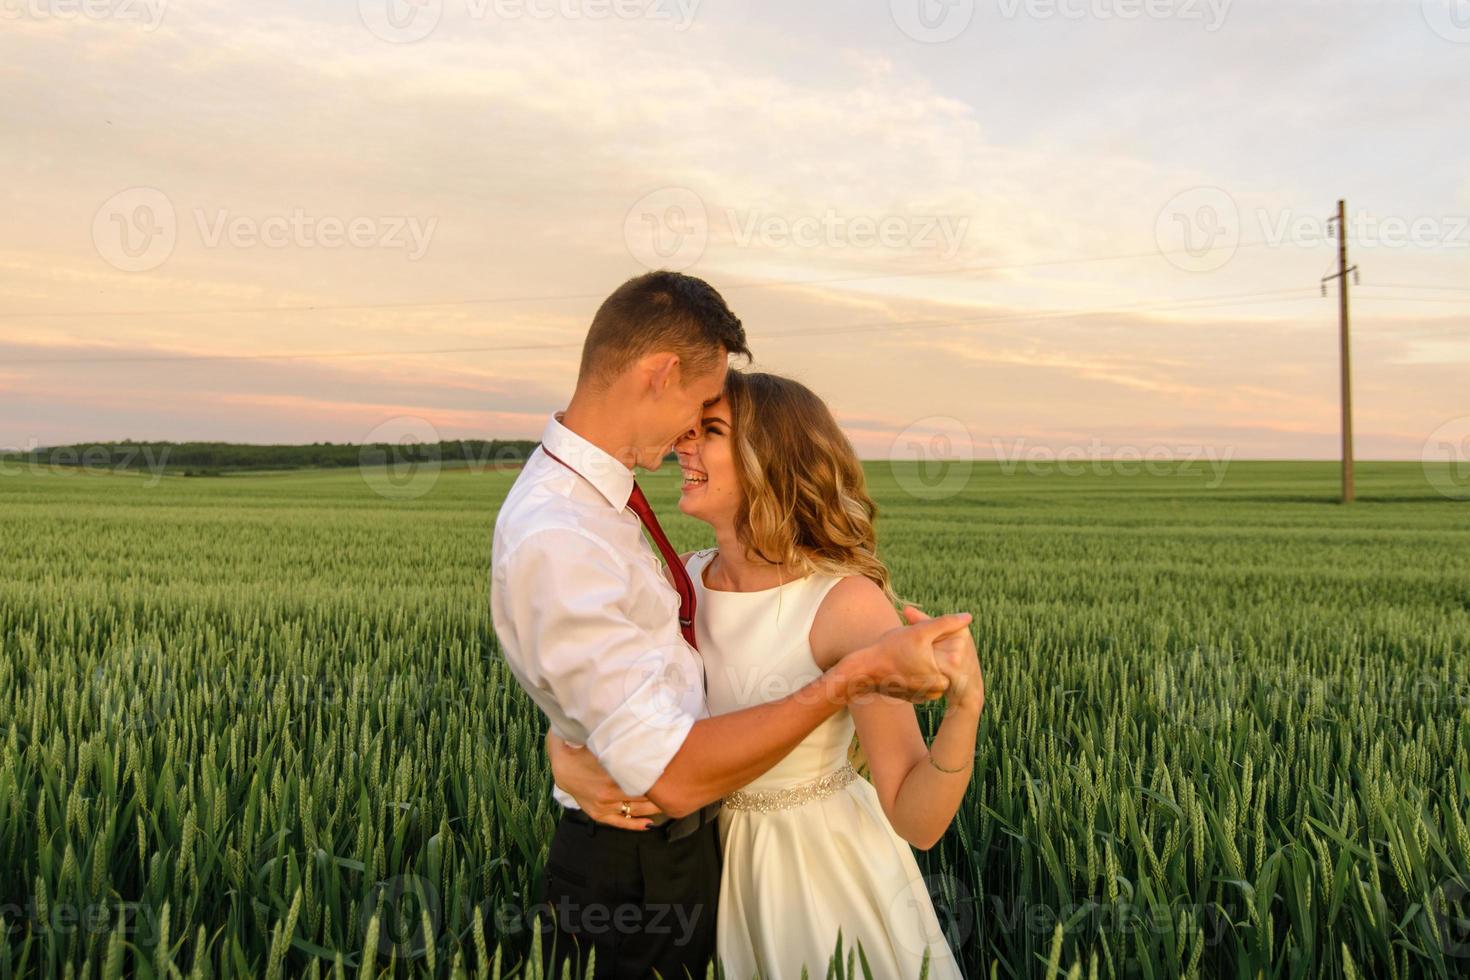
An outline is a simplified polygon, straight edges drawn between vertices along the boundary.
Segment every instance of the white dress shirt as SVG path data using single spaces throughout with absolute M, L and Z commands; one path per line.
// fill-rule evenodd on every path
M 551 729 L 568 742 L 588 745 L 602 766 L 630 796 L 643 796 L 661 775 L 697 720 L 708 716 L 703 686 L 703 664 L 679 632 L 679 596 L 666 579 L 661 559 L 646 541 L 638 515 L 627 506 L 635 482 L 632 472 L 618 460 L 560 424 L 559 412 L 547 423 L 541 442 L 561 463 L 539 448 L 528 459 L 499 512 L 494 533 L 490 597 L 494 626 L 511 673 L 549 718 Z M 575 808 L 576 802 L 557 786 L 552 793 L 561 804 Z

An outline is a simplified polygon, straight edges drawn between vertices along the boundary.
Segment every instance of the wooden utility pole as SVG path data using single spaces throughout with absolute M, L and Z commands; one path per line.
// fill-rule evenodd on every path
M 1340 336 L 1341 454 L 1341 499 L 1344 504 L 1354 502 L 1355 496 L 1351 402 L 1351 372 L 1350 365 L 1348 273 L 1352 272 L 1357 282 L 1357 266 L 1347 266 L 1347 234 L 1345 220 L 1345 200 L 1339 200 L 1335 220 L 1337 228 L 1339 265 L 1339 272 L 1322 278 L 1322 290 L 1325 297 L 1327 281 L 1338 279 Z

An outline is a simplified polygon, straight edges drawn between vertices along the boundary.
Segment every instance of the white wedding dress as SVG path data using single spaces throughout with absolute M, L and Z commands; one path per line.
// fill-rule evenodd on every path
M 917 979 L 927 948 L 930 977 L 939 980 L 963 977 L 937 917 L 910 845 L 892 829 L 873 786 L 848 766 L 848 751 L 855 729 L 850 713 L 845 709 L 823 723 L 770 770 L 725 800 L 719 819 L 723 866 L 717 925 L 717 949 L 729 980 L 801 978 L 803 967 L 814 978 L 825 976 L 841 930 L 843 958 L 859 943 L 876 980 Z M 686 565 L 697 590 L 696 636 L 705 666 L 710 714 L 721 714 L 784 697 L 820 675 L 807 638 L 819 605 L 840 578 L 816 574 L 771 589 L 746 593 L 713 591 L 704 586 L 703 571 L 715 554 L 713 549 L 692 554 Z

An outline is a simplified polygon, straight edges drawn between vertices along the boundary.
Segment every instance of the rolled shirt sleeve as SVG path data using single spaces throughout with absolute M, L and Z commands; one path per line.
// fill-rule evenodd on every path
M 669 615 L 668 596 L 659 591 L 630 589 L 629 575 L 646 572 L 618 559 L 603 541 L 573 529 L 552 527 L 531 533 L 496 569 L 496 587 L 515 637 L 514 650 L 507 649 L 507 661 L 529 692 L 556 724 L 558 714 L 586 733 L 585 741 L 605 770 L 628 794 L 642 796 L 658 780 L 698 719 L 705 714 L 701 667 L 679 633 L 677 615 Z M 575 732 L 562 734 L 577 741 Z

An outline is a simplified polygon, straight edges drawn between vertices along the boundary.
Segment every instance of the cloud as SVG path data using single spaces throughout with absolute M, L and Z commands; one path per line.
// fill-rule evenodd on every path
M 1448 161 L 1463 158 L 1464 136 L 1442 124 L 1436 136 L 1401 135 L 1393 153 L 1368 145 L 1372 124 L 1346 134 L 1350 151 L 1325 159 L 1312 119 L 1336 119 L 1349 95 L 1377 86 L 1365 109 L 1379 122 L 1436 119 L 1409 77 L 1356 69 L 1350 53 L 1388 38 L 1438 78 L 1453 50 L 1422 27 L 1379 11 L 1334 21 L 1344 52 L 1302 40 L 1321 18 L 1237 4 L 1223 29 L 1206 37 L 1184 25 L 988 22 L 950 47 L 908 43 L 881 10 L 823 26 L 817 10 L 701 8 L 687 31 L 656 22 L 476 18 L 451 1 L 435 33 L 415 44 L 385 44 L 365 27 L 354 5 L 175 3 L 154 32 L 119 23 L 33 18 L 8 23 L 0 48 L 9 97 L 0 107 L 8 236 L 0 256 L 0 339 L 13 357 L 258 354 L 440 349 L 561 342 L 568 350 L 283 361 L 192 361 L 66 368 L 0 362 L 9 401 L 0 443 L 33 430 L 148 435 L 305 431 L 345 442 L 382 412 L 419 413 L 463 434 L 532 435 L 572 385 L 576 344 L 601 295 L 642 268 L 626 232 L 635 203 L 664 187 L 693 193 L 707 240 L 691 270 L 723 288 L 755 338 L 759 363 L 806 375 L 845 417 L 861 418 L 871 452 L 915 417 L 949 415 L 986 434 L 1149 433 L 1160 423 L 1280 450 L 1331 451 L 1335 397 L 1331 303 L 1149 314 L 1124 310 L 1193 297 L 1316 286 L 1332 246 L 1251 242 L 1292 214 L 1322 215 L 1343 185 L 1380 216 L 1454 216 L 1470 187 Z M 1400 444 L 1457 405 L 1451 366 L 1466 360 L 1452 310 L 1364 303 L 1360 337 L 1361 433 Z M 1200 185 L 1225 188 L 1247 246 L 1215 272 L 1189 272 L 1156 253 L 1156 218 L 1173 196 Z M 421 259 L 381 246 L 243 245 L 212 241 L 204 226 L 236 218 L 256 227 L 300 213 L 312 221 L 416 219 L 435 228 Z M 132 186 L 163 192 L 177 213 L 177 244 L 160 267 L 135 274 L 115 268 L 93 237 L 99 205 Z M 1359 260 L 1374 282 L 1457 283 L 1463 252 L 1365 248 Z M 874 330 L 883 323 L 977 321 L 1000 313 L 1032 320 Z M 1120 311 L 1073 321 L 1039 315 L 1065 309 Z M 831 43 L 804 43 L 820 27 Z

